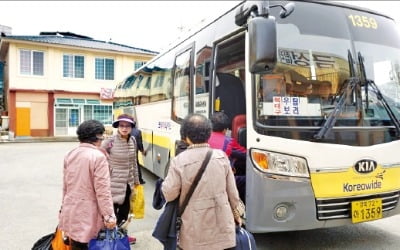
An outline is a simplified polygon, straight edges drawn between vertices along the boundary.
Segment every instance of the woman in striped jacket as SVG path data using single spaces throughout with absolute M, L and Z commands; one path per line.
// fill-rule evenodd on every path
M 106 139 L 103 143 L 102 146 L 109 154 L 110 175 L 111 181 L 111 190 L 114 206 L 114 211 L 116 215 L 118 225 L 127 220 L 129 215 L 131 194 L 133 193 L 136 186 L 140 184 L 139 180 L 138 169 L 136 158 L 136 151 L 137 145 L 134 137 L 131 136 L 131 131 L 135 124 L 135 120 L 129 115 L 122 113 L 112 125 L 114 128 L 118 128 L 118 133 L 110 138 Z M 129 241 L 132 245 L 136 242 L 136 238 L 129 236 Z

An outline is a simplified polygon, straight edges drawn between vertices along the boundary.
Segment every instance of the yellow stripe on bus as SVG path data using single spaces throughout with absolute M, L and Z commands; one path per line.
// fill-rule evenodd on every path
M 144 142 L 158 146 L 162 148 L 170 149 L 174 148 L 175 144 L 175 142 L 170 140 L 172 139 L 166 135 L 167 136 L 155 135 L 153 133 L 153 139 L 152 137 L 152 133 L 147 133 L 149 132 L 142 131 L 142 138 Z
M 171 142 L 171 139 L 168 137 L 167 136 L 153 135 L 153 144 L 160 147 L 166 148 L 170 148 L 171 147 L 171 143 L 173 146 L 173 142 L 172 144 Z
M 312 184 L 316 198 L 330 198 L 352 196 L 359 195 L 380 193 L 390 191 L 397 190 L 399 185 L 400 175 L 400 166 L 388 168 L 382 168 L 379 164 L 376 169 L 372 173 L 364 174 L 357 173 L 352 167 L 349 167 L 348 171 L 344 172 L 330 173 L 312 173 L 311 178 Z

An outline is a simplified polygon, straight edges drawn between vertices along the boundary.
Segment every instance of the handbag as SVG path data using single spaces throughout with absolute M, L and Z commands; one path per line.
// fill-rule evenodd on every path
M 179 196 L 173 201 L 166 203 L 164 210 L 158 219 L 156 225 L 152 234 L 152 236 L 159 240 L 163 245 L 165 249 L 177 249 L 177 240 L 179 236 L 179 232 L 180 228 L 182 222 L 180 216 L 178 216 L 179 204 Z M 186 197 L 184 202 L 180 208 L 180 215 L 182 215 L 189 200 L 206 167 L 210 159 L 213 150 L 209 150 L 202 164 Z M 162 179 L 159 183 L 158 188 L 161 189 Z M 159 191 L 160 195 L 158 196 L 162 196 L 162 192 Z M 153 205 L 154 207 L 154 200 Z
M 237 250 L 255 250 L 257 249 L 255 240 L 253 235 L 245 229 L 239 226 L 237 226 L 236 229 L 236 247 L 232 249 Z
M 68 245 L 64 242 L 63 235 L 62 231 L 57 226 L 55 232 L 44 236 L 37 241 L 32 248 L 32 250 L 70 250 L 73 248 L 69 245 Z
M 184 212 L 187 205 L 196 187 L 202 176 L 205 171 L 206 167 L 208 164 L 212 154 L 212 150 L 210 149 L 209 149 L 203 162 L 196 176 L 181 206 L 178 207 L 178 212 L 176 226 L 178 238 L 179 238 L 179 232 L 182 224 L 182 220 L 181 217 Z
M 144 187 L 143 185 L 139 185 L 135 187 L 135 191 L 130 202 L 130 212 L 135 215 L 134 216 L 135 219 L 140 219 L 144 218 L 145 206 L 145 200 Z
M 127 234 L 122 230 L 117 230 L 117 228 L 113 228 L 115 229 L 102 229 L 98 234 L 97 238 L 90 240 L 88 249 L 91 250 L 131 250 Z
M 55 235 L 55 233 L 51 233 L 42 237 L 33 244 L 32 250 L 50 250 L 51 248 L 51 243 Z
M 67 245 L 64 240 L 63 233 L 57 226 L 56 231 L 54 234 L 54 237 L 51 242 L 52 250 L 71 250 L 72 248 L 69 244 Z

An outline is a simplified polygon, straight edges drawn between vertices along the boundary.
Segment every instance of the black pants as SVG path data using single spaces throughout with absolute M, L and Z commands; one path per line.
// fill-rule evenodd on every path
M 117 225 L 120 225 L 121 221 L 127 221 L 130 210 L 130 201 L 131 189 L 129 185 L 130 184 L 127 184 L 126 191 L 125 199 L 121 205 L 119 204 L 114 203 L 114 212 L 116 216 L 117 220 Z
M 242 200 L 245 205 L 246 203 L 246 176 L 235 176 L 236 185 L 238 190 L 240 199 Z
M 72 240 L 71 241 L 71 250 L 88 250 L 88 243 L 83 243 Z
M 232 247 L 234 248 L 224 249 L 225 250 L 233 250 L 237 247 Z M 184 250 L 178 246 L 177 245 L 177 250 Z
M 137 162 L 138 174 L 140 183 L 143 184 L 144 182 L 142 175 L 142 171 L 141 170 L 142 166 L 140 165 L 138 159 Z

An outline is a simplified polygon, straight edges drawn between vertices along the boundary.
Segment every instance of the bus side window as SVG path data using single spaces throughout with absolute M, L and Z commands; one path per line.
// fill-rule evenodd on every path
M 229 117 L 229 130 L 232 126 L 232 121 L 235 116 L 239 114 L 246 114 L 246 101 L 244 83 L 241 79 L 245 79 L 246 66 L 245 61 L 245 35 L 244 31 L 239 33 L 236 33 L 229 37 L 215 44 L 214 65 L 213 72 L 215 72 L 214 79 L 215 80 L 214 87 L 215 92 L 213 96 L 214 100 L 214 111 L 222 111 Z
M 210 72 L 210 65 L 211 61 L 212 49 L 210 46 L 205 46 L 197 52 L 196 60 L 195 81 L 196 94 L 207 93 L 209 92 Z
M 196 84 L 195 89 L 195 93 L 198 94 L 205 93 L 206 91 L 204 77 L 204 64 L 199 64 L 201 65 L 197 65 L 196 70 L 195 80 Z
M 191 48 L 181 53 L 176 56 L 174 74 L 173 92 L 172 111 L 172 119 L 178 121 L 188 115 L 191 111 L 189 100 L 190 86 L 191 82 L 190 65 L 193 65 L 191 54 Z
M 175 91 L 174 95 L 178 97 L 189 96 L 189 76 L 185 75 L 181 75 L 175 79 Z

